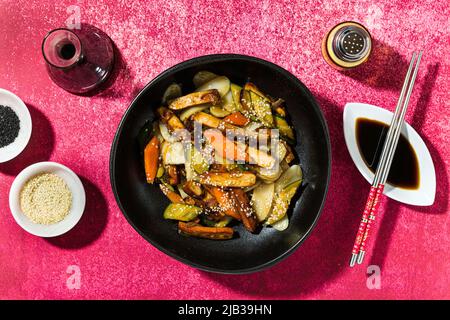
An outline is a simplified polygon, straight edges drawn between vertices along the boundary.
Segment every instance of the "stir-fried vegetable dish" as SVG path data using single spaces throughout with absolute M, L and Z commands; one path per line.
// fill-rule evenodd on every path
M 240 223 L 250 232 L 257 233 L 261 227 L 270 226 L 281 231 L 288 227 L 289 221 L 287 213 L 291 202 L 302 183 L 302 171 L 293 151 L 296 141 L 296 135 L 288 119 L 284 100 L 276 99 L 262 92 L 255 84 L 247 82 L 243 86 L 230 82 L 229 78 L 206 71 L 200 71 L 192 78 L 196 91 L 185 93 L 179 84 L 171 84 L 162 96 L 161 106 L 157 108 L 154 121 L 146 123 L 139 133 L 138 140 L 143 158 L 145 177 L 149 184 L 157 183 L 161 191 L 170 201 L 163 214 L 164 219 L 177 221 L 179 234 L 217 240 L 231 239 L 234 235 L 233 225 Z

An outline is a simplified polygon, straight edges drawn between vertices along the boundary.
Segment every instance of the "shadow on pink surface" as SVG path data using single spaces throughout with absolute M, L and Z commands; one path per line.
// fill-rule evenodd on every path
M 135 73 L 128 65 L 119 48 L 114 45 L 115 53 L 116 60 L 115 71 L 111 77 L 113 84 L 108 85 L 106 89 L 98 94 L 99 97 L 105 98 L 116 99 L 126 97 L 131 97 L 133 100 L 137 95 L 143 88 L 143 86 L 136 86 L 134 81 L 135 77 Z
M 83 215 L 80 221 L 72 230 L 65 234 L 58 237 L 45 239 L 51 244 L 65 249 L 77 249 L 85 247 L 89 245 L 99 238 L 106 226 L 108 218 L 108 207 L 104 196 L 97 186 L 84 177 L 80 176 L 81 180 L 86 192 L 86 207 Z
M 308 238 L 297 251 L 284 261 L 269 269 L 254 274 L 234 276 L 215 274 L 201 272 L 203 276 L 213 280 L 236 291 L 248 294 L 271 297 L 286 297 L 309 293 L 321 288 L 327 282 L 338 276 L 344 269 L 348 268 L 349 257 L 360 217 L 360 213 L 366 200 L 364 196 L 359 196 L 362 190 L 369 190 L 369 186 L 354 166 L 348 153 L 342 149 L 345 145 L 342 126 L 342 109 L 327 99 L 315 95 L 325 115 L 329 129 L 333 155 L 331 180 L 325 207 L 316 227 Z
M 117 99 L 130 96 L 133 98 L 140 92 L 143 87 L 135 86 L 134 81 L 135 75 L 131 68 L 128 65 L 122 53 L 113 41 L 113 43 L 115 58 L 114 69 L 110 77 L 101 88 L 89 96 L 96 95 L 99 97 L 113 99 Z
M 414 115 L 412 120 L 412 124 L 414 127 L 421 135 L 430 151 L 435 167 L 438 182 L 437 189 L 437 196 L 434 204 L 429 207 L 419 207 L 418 209 L 425 212 L 436 213 L 446 213 L 448 206 L 448 197 L 449 193 L 448 176 L 444 160 L 437 149 L 423 132 L 423 125 L 425 124 L 427 115 L 431 110 L 429 110 L 430 101 L 436 80 L 439 74 L 440 62 L 427 66 L 427 73 L 423 81 L 421 94 L 414 111 Z M 435 128 L 435 130 L 440 130 L 440 128 Z
M 341 73 L 367 85 L 372 87 L 391 90 L 400 92 L 408 67 L 408 61 L 403 57 L 392 47 L 376 39 L 373 39 L 373 50 L 367 62 L 357 68 L 348 70 L 341 71 Z
M 29 143 L 23 152 L 14 159 L 6 163 L 0 164 L 0 172 L 7 175 L 14 176 L 18 175 L 23 169 L 34 163 L 44 161 L 48 161 L 53 151 L 55 142 L 55 136 L 53 128 L 47 117 L 37 108 L 27 102 L 27 106 L 31 115 L 33 128 Z
M 427 214 L 445 214 L 448 209 L 449 183 L 447 171 L 444 160 L 437 149 L 424 134 L 422 130 L 429 108 L 431 95 L 437 78 L 439 73 L 440 64 L 427 65 L 427 72 L 424 78 L 419 99 L 415 107 L 411 124 L 421 136 L 425 142 L 429 150 L 435 166 L 437 181 L 436 196 L 434 204 L 427 207 L 407 206 L 415 211 Z M 402 204 L 388 198 L 384 211 L 390 214 L 384 214 L 381 220 L 381 224 L 376 238 L 370 263 L 378 265 L 383 269 L 385 257 L 388 255 L 389 244 L 399 216 L 399 212 Z

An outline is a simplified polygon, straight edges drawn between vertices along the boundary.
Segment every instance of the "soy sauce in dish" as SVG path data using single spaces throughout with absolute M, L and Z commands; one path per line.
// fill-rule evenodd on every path
M 356 121 L 356 139 L 359 150 L 367 166 L 372 172 L 376 171 L 389 127 L 388 124 L 378 121 L 365 118 L 358 118 Z M 420 175 L 417 156 L 413 148 L 407 139 L 401 134 L 399 140 L 390 170 L 387 180 L 388 183 L 394 186 L 406 189 L 417 189 L 419 186 Z

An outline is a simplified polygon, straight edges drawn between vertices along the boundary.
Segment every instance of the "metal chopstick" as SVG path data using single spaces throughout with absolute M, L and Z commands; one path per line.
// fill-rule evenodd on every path
M 361 264 L 365 251 L 365 241 L 369 232 L 371 224 L 375 216 L 379 203 L 379 198 L 382 194 L 385 180 L 383 182 L 382 178 L 386 164 L 389 152 L 394 148 L 394 152 L 395 154 L 396 143 L 393 148 L 393 140 L 399 122 L 403 121 L 406 110 L 402 110 L 408 105 L 410 93 L 409 94 L 405 105 L 405 94 L 408 88 L 408 84 L 413 83 L 416 76 L 411 82 L 410 79 L 412 70 L 416 59 L 416 53 L 413 54 L 402 88 L 392 120 L 383 146 L 383 150 L 380 159 L 379 164 L 375 173 L 371 189 L 360 224 L 353 248 L 350 262 L 350 266 L 354 266 L 358 259 Z M 416 69 L 419 68 L 417 64 Z
M 408 71 L 407 78 L 404 84 L 408 82 L 408 89 L 402 105 L 399 117 L 396 123 L 391 124 L 388 134 L 392 130 L 391 141 L 385 143 L 382 156 L 385 153 L 384 161 L 379 163 L 380 172 L 377 183 L 383 187 L 387 179 L 391 165 L 393 160 L 400 135 L 403 126 L 405 115 L 409 105 L 410 98 L 414 85 L 423 51 L 420 51 L 418 55 L 413 74 L 410 80 L 407 81 L 410 74 L 410 69 Z M 370 228 L 367 225 L 363 238 L 364 240 L 357 257 L 357 263 L 361 264 L 364 258 L 365 252 L 365 240 L 368 236 Z M 410 67 L 415 59 L 415 55 L 414 53 L 411 62 Z M 374 220 L 375 216 L 374 214 L 370 219 Z M 404 93 L 403 88 L 402 90 L 401 99 Z M 394 114 L 394 118 L 392 122 L 396 119 Z M 376 209 L 373 213 L 376 214 Z
M 408 86 L 411 74 L 416 57 L 416 53 L 414 52 L 412 57 L 410 63 L 402 88 L 396 107 L 395 112 L 391 121 L 382 152 L 374 178 L 372 186 L 376 186 L 380 183 L 381 173 L 386 160 L 386 157 L 390 148 L 394 134 L 395 128 L 400 120 L 401 110 L 404 106 L 403 102 Z
M 390 150 L 388 154 L 389 156 L 387 160 L 385 168 L 383 168 L 383 173 L 380 178 L 380 183 L 385 184 L 388 176 L 398 142 L 403 125 L 406 112 L 407 111 L 410 98 L 414 84 L 418 71 L 419 66 L 423 52 L 424 51 L 420 51 L 417 60 L 416 66 L 412 77 L 410 86 L 406 96 L 404 104 L 405 106 L 402 111 L 399 124 L 396 128 L 394 134 L 394 138 L 393 143 Z

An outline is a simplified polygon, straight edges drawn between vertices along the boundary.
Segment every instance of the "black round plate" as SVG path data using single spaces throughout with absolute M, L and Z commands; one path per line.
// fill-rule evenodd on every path
M 254 57 L 231 54 L 221 54 L 198 57 L 181 63 L 165 71 L 149 83 L 136 97 L 124 115 L 116 133 L 110 156 L 110 177 L 113 191 L 118 204 L 125 217 L 141 236 L 163 252 L 182 262 L 200 269 L 214 272 L 239 274 L 254 272 L 272 265 L 293 252 L 311 231 L 317 221 L 324 203 L 330 178 L 331 156 L 329 134 L 324 118 L 314 98 L 308 89 L 290 73 L 277 65 Z M 271 228 L 265 228 L 258 234 L 250 234 L 240 225 L 234 227 L 238 236 L 228 241 L 218 241 L 181 236 L 177 232 L 176 222 L 163 219 L 162 213 L 169 202 L 160 191 L 157 185 L 148 185 L 145 180 L 143 166 L 138 150 L 136 138 L 140 129 L 147 120 L 154 120 L 154 111 L 159 105 L 163 92 L 173 82 L 182 84 L 184 93 L 193 91 L 192 77 L 200 70 L 206 70 L 229 77 L 232 82 L 243 85 L 247 80 L 252 81 L 264 92 L 272 96 L 283 98 L 286 102 L 288 113 L 295 128 L 298 142 L 295 148 L 304 174 L 304 182 L 301 195 L 292 202 L 289 212 L 290 224 L 287 230 L 279 232 Z

